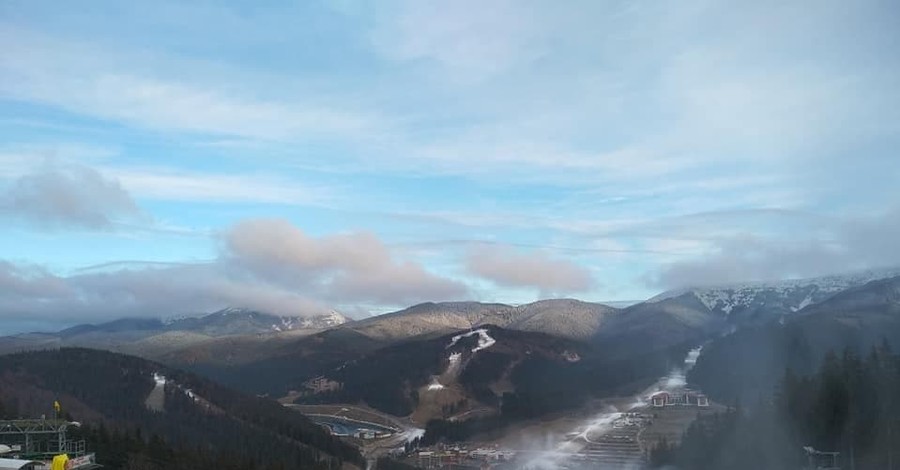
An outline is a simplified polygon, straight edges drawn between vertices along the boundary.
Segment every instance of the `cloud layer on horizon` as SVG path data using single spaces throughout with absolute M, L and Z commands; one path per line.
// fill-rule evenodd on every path
M 871 268 L 891 268 L 900 266 L 900 252 L 897 248 L 897 242 L 900 238 L 900 205 L 873 216 L 854 216 L 832 221 L 824 230 L 764 236 L 749 232 L 714 238 L 708 250 L 697 256 L 666 264 L 656 273 L 649 273 L 648 278 L 651 285 L 664 288 L 677 288 L 757 281 L 768 281 L 789 278 L 803 278 L 842 273 Z
M 207 312 L 230 306 L 246 307 L 279 314 L 306 316 L 320 314 L 337 305 L 347 305 L 346 311 L 354 311 L 355 305 L 402 306 L 421 301 L 459 299 L 468 296 L 465 284 L 429 273 L 420 264 L 399 258 L 374 235 L 362 233 L 313 238 L 285 220 L 259 219 L 240 222 L 225 232 L 220 257 L 210 262 L 118 267 L 108 266 L 64 276 L 57 275 L 40 266 L 0 261 L 0 312 L 4 321 L 84 321 L 126 316 L 166 317 L 179 314 Z

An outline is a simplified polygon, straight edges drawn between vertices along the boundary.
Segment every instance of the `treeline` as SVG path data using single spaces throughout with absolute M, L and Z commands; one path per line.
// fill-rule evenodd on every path
M 807 376 L 801 376 L 788 369 L 769 397 L 760 397 L 750 411 L 739 405 L 727 413 L 697 420 L 688 430 L 679 446 L 662 443 L 651 453 L 651 460 L 655 466 L 674 465 L 682 469 L 800 469 L 808 462 L 804 447 L 808 446 L 820 451 L 840 452 L 838 463 L 842 468 L 889 468 L 900 465 L 900 357 L 892 354 L 886 343 L 876 347 L 863 359 L 849 349 L 839 356 L 833 352 L 827 353 L 817 372 Z
M 87 424 L 85 438 L 96 447 L 100 462 L 110 458 L 109 468 L 126 468 L 123 463 L 139 458 L 145 460 L 143 468 L 152 468 L 162 455 L 148 455 L 151 449 L 164 450 L 176 461 L 197 462 L 192 468 L 231 468 L 254 469 L 291 468 L 329 469 L 340 468 L 346 463 L 365 465 L 357 449 L 335 438 L 297 412 L 290 412 L 271 400 L 248 396 L 199 377 L 135 357 L 88 349 L 66 348 L 58 351 L 34 352 L 0 356 L 0 399 L 7 408 L 16 408 L 21 416 L 35 417 L 45 413 L 54 399 L 58 398 L 64 409 L 73 419 Z M 170 380 L 165 389 L 165 412 L 153 412 L 143 402 L 155 385 L 152 376 L 154 372 L 163 374 Z M 120 447 L 134 450 L 126 455 L 105 452 Z M 217 462 L 238 462 L 239 466 L 216 466 Z M 188 395 L 188 390 L 203 401 L 196 401 Z M 155 446 L 150 446 L 152 436 L 157 436 Z

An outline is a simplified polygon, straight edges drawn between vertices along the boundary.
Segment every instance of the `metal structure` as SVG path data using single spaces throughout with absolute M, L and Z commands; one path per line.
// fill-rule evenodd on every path
M 79 427 L 79 423 L 56 419 L 21 419 L 19 420 L 0 420 L 0 443 L 8 445 L 22 457 L 29 459 L 42 459 L 51 458 L 55 455 L 64 454 L 74 457 L 82 457 L 86 453 L 84 440 L 68 440 L 67 435 L 68 427 Z
M 839 452 L 831 452 L 819 451 L 809 446 L 802 447 L 807 455 L 808 461 L 808 465 L 807 469 L 812 470 L 840 470 L 840 467 L 838 463 L 840 454 Z

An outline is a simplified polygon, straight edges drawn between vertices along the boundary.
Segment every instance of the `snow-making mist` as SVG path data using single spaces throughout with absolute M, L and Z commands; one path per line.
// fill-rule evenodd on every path
M 680 365 L 672 368 L 670 372 L 634 396 L 611 400 L 600 411 L 571 429 L 561 440 L 546 436 L 525 439 L 520 445 L 530 452 L 522 453 L 524 470 L 574 470 L 603 468 L 616 469 L 644 469 L 643 450 L 637 440 L 637 435 L 644 423 L 639 412 L 651 406 L 650 398 L 653 394 L 663 391 L 683 390 L 686 385 L 686 375 L 696 363 L 702 351 L 702 345 L 689 351 Z M 634 446 L 622 445 L 629 435 L 634 438 Z

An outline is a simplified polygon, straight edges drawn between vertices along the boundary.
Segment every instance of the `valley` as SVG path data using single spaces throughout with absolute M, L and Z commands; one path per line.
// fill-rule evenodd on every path
M 272 405 L 322 434 L 312 440 L 364 468 L 372 468 L 389 460 L 418 468 L 577 469 L 600 468 L 648 468 L 663 445 L 677 448 L 698 422 L 733 413 L 735 404 L 774 387 L 786 367 L 809 373 L 827 352 L 847 348 L 863 350 L 884 341 L 900 345 L 900 276 L 867 281 L 866 275 L 843 280 L 792 282 L 784 286 L 725 287 L 720 295 L 712 288 L 675 292 L 619 309 L 569 300 L 545 301 L 518 307 L 467 302 L 422 305 L 358 322 L 331 315 L 320 320 L 332 325 L 237 309 L 168 322 L 144 320 L 82 326 L 62 331 L 1 338 L 0 345 L 20 352 L 0 357 L 29 362 L 27 380 L 7 365 L 2 393 L 17 397 L 18 408 L 40 410 L 27 396 L 47 396 L 50 389 L 33 375 L 50 355 L 75 364 L 73 371 L 87 371 L 94 351 L 68 348 L 70 343 L 91 342 L 96 348 L 122 351 L 122 344 L 155 342 L 160 347 L 131 349 L 163 364 L 118 358 L 141 372 L 133 384 L 133 404 L 108 410 L 83 391 L 62 397 L 80 418 L 99 423 L 132 415 L 128 423 L 186 438 L 165 424 L 189 409 L 263 431 L 276 422 L 251 419 L 231 403 L 240 392 L 273 414 Z M 87 391 L 97 388 L 75 375 L 62 375 L 58 386 Z M 201 375 L 241 391 L 225 392 Z M 157 340 L 173 336 L 184 338 L 189 344 Z M 727 304 L 718 301 L 730 295 L 741 301 Z
M 900 470 L 900 8 L 900 0 L 805 1 L 615 0 L 215 0 L 0 0 L 0 470 Z

